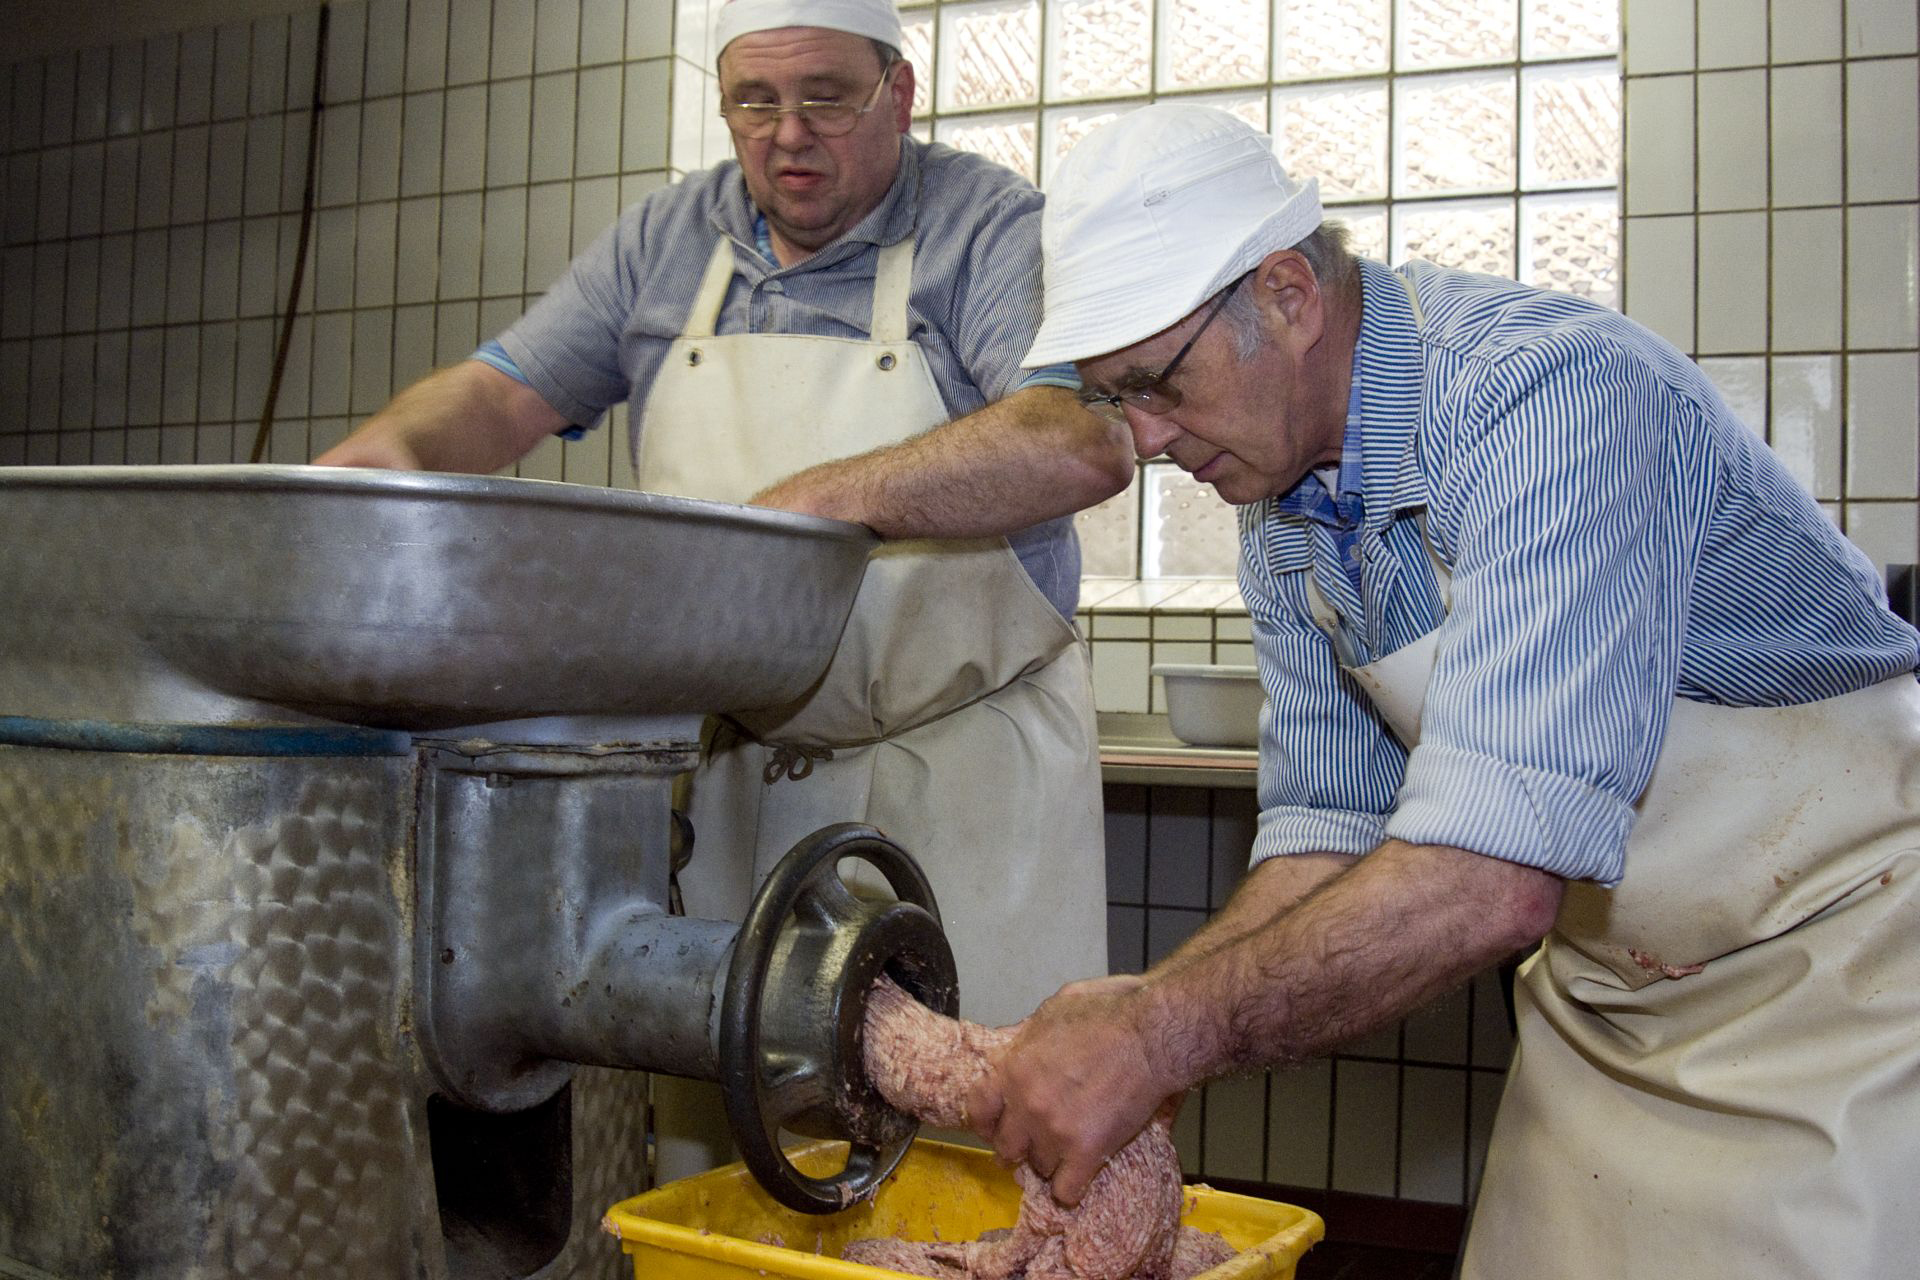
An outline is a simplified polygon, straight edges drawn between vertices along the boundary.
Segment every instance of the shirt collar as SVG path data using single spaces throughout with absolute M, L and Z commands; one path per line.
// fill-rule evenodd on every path
M 1411 299 L 1401 281 L 1414 273 L 1398 273 L 1378 263 L 1362 259 L 1359 263 L 1362 286 L 1362 318 L 1354 356 L 1353 383 L 1363 444 L 1362 487 L 1368 493 L 1386 496 L 1368 512 L 1369 524 L 1384 525 L 1398 511 L 1428 504 L 1428 490 L 1418 467 L 1417 442 L 1424 388 L 1424 344 Z M 1353 411 L 1350 407 L 1349 436 L 1354 432 Z
M 800 272 L 838 265 L 871 245 L 889 246 L 911 235 L 917 222 L 923 152 L 926 145 L 902 134 L 899 165 L 893 182 L 879 204 L 846 233 L 790 268 L 780 268 L 770 256 L 766 259 L 774 272 Z M 765 219 L 748 194 L 737 161 L 728 161 L 734 168 L 710 217 L 711 225 L 746 248 L 761 252 L 759 229 Z

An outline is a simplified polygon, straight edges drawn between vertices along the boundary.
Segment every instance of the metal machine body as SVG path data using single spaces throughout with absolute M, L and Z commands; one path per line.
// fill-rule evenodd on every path
M 285 468 L 0 468 L 0 816 L 0 1145 L 0 1276 L 183 1277 L 337 1274 L 479 1280 L 621 1274 L 622 1259 L 591 1231 L 601 1211 L 640 1182 L 644 1069 L 724 1081 L 737 1126 L 852 1138 L 848 1172 L 823 1190 L 790 1183 L 778 1164 L 755 1170 L 821 1210 L 877 1183 L 912 1135 L 862 1092 L 855 1047 L 861 994 L 881 967 L 951 1010 L 953 971 L 925 880 L 889 870 L 895 901 L 856 900 L 831 873 L 840 858 L 912 862 L 866 828 L 828 829 L 743 927 L 670 914 L 671 779 L 697 763 L 700 716 L 796 697 L 826 666 L 873 541 L 863 530 L 779 513 L 534 482 Z

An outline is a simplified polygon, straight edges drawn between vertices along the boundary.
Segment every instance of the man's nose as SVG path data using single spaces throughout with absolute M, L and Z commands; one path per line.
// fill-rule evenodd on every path
M 1152 413 L 1128 403 L 1125 410 L 1137 457 L 1143 461 L 1162 455 L 1180 433 L 1180 428 L 1166 417 Z
M 788 111 L 779 116 L 773 139 L 778 147 L 787 151 L 803 151 L 812 146 L 816 137 L 800 111 Z

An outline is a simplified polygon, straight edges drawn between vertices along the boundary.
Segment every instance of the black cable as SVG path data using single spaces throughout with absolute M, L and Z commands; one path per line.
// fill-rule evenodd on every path
M 263 460 L 271 432 L 277 400 L 289 353 L 292 331 L 302 288 L 316 195 L 319 133 L 324 103 L 324 77 L 328 43 L 330 4 L 323 3 L 319 11 L 303 197 L 296 256 L 274 362 L 250 461 L 257 464 Z

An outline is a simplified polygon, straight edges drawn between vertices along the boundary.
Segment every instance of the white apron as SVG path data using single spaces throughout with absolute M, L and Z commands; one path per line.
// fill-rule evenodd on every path
M 1620 887 L 1569 883 L 1554 928 L 1517 981 L 1518 1045 L 1499 1110 L 1462 1265 L 1465 1280 L 1673 1277 L 1706 1280 L 1920 1276 L 1920 683 L 1905 675 L 1842 697 L 1790 708 L 1729 708 L 1676 699 L 1658 763 L 1639 802 Z M 1437 631 L 1375 662 L 1349 669 L 1402 741 L 1413 747 L 1438 647 Z M 1323 598 L 1309 586 L 1323 628 L 1332 620 Z
M 1107 972 L 1102 801 L 1090 676 L 1084 643 L 1033 583 L 1004 539 L 887 542 L 871 558 L 841 644 L 822 682 L 798 704 L 738 719 L 751 739 L 723 727 L 689 789 L 696 851 L 680 878 L 685 909 L 696 918 L 740 919 L 760 881 L 799 839 L 834 821 L 868 821 L 912 853 L 930 877 L 959 971 L 962 1014 L 993 1025 L 1016 1021 L 1065 983 Z M 767 334 L 713 335 L 735 264 L 730 241 L 717 244 L 683 335 L 668 351 L 645 408 L 636 464 L 640 486 L 651 491 L 736 502 L 805 467 L 897 442 L 946 420 L 946 410 L 924 356 L 907 337 L 912 237 L 880 251 L 870 340 Z M 670 1116 L 662 1116 L 662 1173 L 692 1172 L 706 1156 L 675 1162 Z M 659 1093 L 684 1094 L 685 1084 L 659 1079 Z

